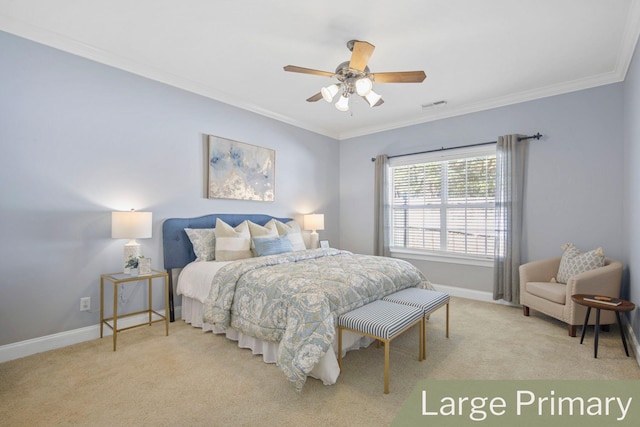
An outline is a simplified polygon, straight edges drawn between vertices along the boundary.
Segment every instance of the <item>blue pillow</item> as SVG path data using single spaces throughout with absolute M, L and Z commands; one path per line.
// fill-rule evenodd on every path
M 257 256 L 261 256 L 272 255 L 293 251 L 293 247 L 291 241 L 285 236 L 278 236 L 276 237 L 259 237 L 253 238 L 255 249 Z

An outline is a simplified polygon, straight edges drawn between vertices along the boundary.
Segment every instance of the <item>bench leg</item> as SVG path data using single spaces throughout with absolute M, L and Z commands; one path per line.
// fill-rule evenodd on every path
M 449 303 L 447 303 L 446 306 L 446 338 L 449 338 Z
M 423 316 L 423 317 L 420 324 L 420 337 L 419 344 L 420 348 L 419 355 L 419 361 L 422 361 L 426 359 L 426 317 Z
M 338 362 L 340 370 L 342 370 L 342 328 L 338 326 Z
M 390 341 L 386 340 L 384 342 L 385 351 L 384 372 L 384 393 L 387 394 L 389 393 L 389 369 L 390 347 Z

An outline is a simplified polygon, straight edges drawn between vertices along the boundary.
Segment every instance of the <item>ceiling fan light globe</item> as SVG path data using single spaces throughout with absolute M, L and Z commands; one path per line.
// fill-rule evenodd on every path
M 377 94 L 372 90 L 365 96 L 364 97 L 367 102 L 368 102 L 370 107 L 374 107 L 379 101 L 381 99 L 381 95 Z
M 358 79 L 355 84 L 357 94 L 361 96 L 367 96 L 372 90 L 373 83 L 372 82 L 368 77 L 363 77 L 359 79 Z
M 321 93 L 324 100 L 328 102 L 332 102 L 333 97 L 337 94 L 339 90 L 339 86 L 337 84 L 333 84 L 327 87 L 323 87 L 321 90 Z
M 349 98 L 342 95 L 336 103 L 335 106 L 338 110 L 345 112 L 349 110 L 349 106 L 348 104 Z

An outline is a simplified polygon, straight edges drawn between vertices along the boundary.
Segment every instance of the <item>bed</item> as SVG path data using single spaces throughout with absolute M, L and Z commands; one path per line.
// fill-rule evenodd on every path
M 201 246 L 196 240 L 196 252 L 186 229 L 193 239 L 194 229 L 203 234 L 209 233 L 216 225 L 238 229 L 250 223 L 252 232 L 283 225 L 296 225 L 291 218 L 279 218 L 266 215 L 213 214 L 196 218 L 174 218 L 165 220 L 163 227 L 164 266 L 170 276 L 170 319 L 174 321 L 173 282 L 177 275 L 177 293 L 182 296 L 181 316 L 184 321 L 205 331 L 223 335 L 237 342 L 239 347 L 251 349 L 254 354 L 261 354 L 264 362 L 277 364 L 297 390 L 301 390 L 308 376 L 319 379 L 326 385 L 334 384 L 339 374 L 334 342 L 337 316 L 404 288 L 411 287 L 432 288 L 420 271 L 407 262 L 397 259 L 360 255 L 332 248 L 306 250 L 299 242 L 290 248 L 287 242 L 300 237 L 278 227 L 277 237 L 251 238 L 257 247 L 252 249 L 252 257 L 238 260 L 228 259 L 222 256 L 223 239 L 218 239 L 221 260 L 203 261 L 202 253 L 195 257 Z M 372 340 L 353 334 L 343 337 L 344 347 L 343 352 L 369 345 Z M 265 242 L 286 244 L 274 253 L 262 250 Z

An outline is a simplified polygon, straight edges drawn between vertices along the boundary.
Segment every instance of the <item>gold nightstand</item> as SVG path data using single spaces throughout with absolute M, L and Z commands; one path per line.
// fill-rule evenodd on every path
M 116 273 L 102 274 L 100 277 L 100 338 L 103 338 L 103 326 L 106 325 L 113 330 L 113 350 L 116 351 L 117 333 L 125 330 L 158 322 L 165 321 L 166 335 L 169 335 L 169 321 L 168 317 L 169 309 L 168 274 L 162 271 L 152 270 L 152 274 L 146 275 L 132 276 L 122 273 Z M 117 309 L 118 305 L 118 285 L 124 283 L 141 281 L 148 280 L 148 309 L 132 313 L 122 315 L 118 315 Z M 152 281 L 157 278 L 164 278 L 165 302 L 165 316 L 152 309 Z M 105 280 L 113 283 L 114 290 L 113 299 L 113 317 L 104 319 L 104 284 Z M 138 315 L 144 313 L 148 313 L 148 322 L 143 323 L 118 329 L 117 324 L 119 318 Z M 154 313 L 158 318 L 153 319 Z

